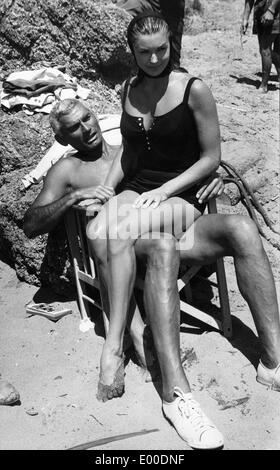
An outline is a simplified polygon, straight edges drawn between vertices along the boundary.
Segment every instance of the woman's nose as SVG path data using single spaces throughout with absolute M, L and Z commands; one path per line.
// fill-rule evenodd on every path
M 158 58 L 156 54 L 154 53 L 153 53 L 150 58 L 150 62 L 154 64 L 158 62 Z

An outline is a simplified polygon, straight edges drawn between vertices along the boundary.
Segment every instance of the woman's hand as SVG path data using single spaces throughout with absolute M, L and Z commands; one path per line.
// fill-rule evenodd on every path
M 199 203 L 207 202 L 211 199 L 219 197 L 223 193 L 224 189 L 224 185 L 223 180 L 219 174 L 218 173 L 214 173 L 213 175 L 209 177 L 205 184 L 200 188 L 196 195 L 197 199 L 198 199 Z
M 272 23 L 274 19 L 274 13 L 269 9 L 262 15 L 261 19 L 261 23 L 265 25 L 268 25 Z
M 160 203 L 168 199 L 166 192 L 165 192 L 159 188 L 156 189 L 151 191 L 150 191 L 142 193 L 141 195 L 137 197 L 133 204 L 134 209 L 135 208 L 145 208 L 149 207 L 156 208 L 160 205 Z

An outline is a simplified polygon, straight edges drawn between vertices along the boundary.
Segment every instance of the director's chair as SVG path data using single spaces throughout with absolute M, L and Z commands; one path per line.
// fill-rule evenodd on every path
M 89 314 L 89 306 L 93 305 L 102 311 L 105 331 L 107 335 L 108 327 L 108 320 L 102 308 L 102 305 L 98 294 L 99 288 L 99 282 L 94 260 L 90 250 L 86 234 L 86 227 L 88 220 L 85 207 L 74 206 L 67 214 L 65 218 L 65 222 L 69 245 L 74 271 L 77 290 L 78 302 L 81 317 L 80 328 L 81 331 L 86 331 L 93 326 Z M 215 264 L 216 282 L 213 282 L 206 279 L 210 284 L 218 288 L 220 304 L 221 319 L 218 319 L 203 311 L 190 305 L 191 290 L 189 285 L 190 281 L 198 272 L 202 266 L 195 266 L 189 267 L 178 277 L 178 288 L 180 295 L 180 307 L 181 311 L 186 313 L 205 323 L 222 331 L 225 337 L 230 337 L 232 333 L 232 326 L 228 295 L 227 285 L 223 259 L 219 259 Z M 208 213 L 217 213 L 216 199 L 208 202 L 207 207 Z M 141 289 L 143 286 L 143 280 L 137 277 L 136 286 Z

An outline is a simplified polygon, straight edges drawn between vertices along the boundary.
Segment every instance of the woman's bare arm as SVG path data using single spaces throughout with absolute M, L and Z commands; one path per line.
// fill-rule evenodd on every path
M 220 133 L 216 105 L 211 92 L 207 86 L 201 81 L 198 80 L 192 84 L 189 100 L 189 105 L 192 110 L 196 124 L 200 147 L 201 149 L 199 160 L 180 175 L 166 183 L 161 187 L 166 193 L 168 197 L 175 195 L 195 185 L 216 171 L 219 166 L 221 157 L 220 140 Z

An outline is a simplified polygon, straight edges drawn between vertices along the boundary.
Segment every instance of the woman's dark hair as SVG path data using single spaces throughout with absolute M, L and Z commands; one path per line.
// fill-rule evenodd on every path
M 157 33 L 161 31 L 166 31 L 170 39 L 171 33 L 168 24 L 162 15 L 158 13 L 151 11 L 147 11 L 136 16 L 131 22 L 128 27 L 127 34 L 127 38 L 130 49 L 134 54 L 134 46 L 136 42 L 139 35 L 149 35 Z
M 136 42 L 139 35 L 149 35 L 164 31 L 167 33 L 171 44 L 171 38 L 172 34 L 169 28 L 168 24 L 164 18 L 161 14 L 156 12 L 147 10 L 134 17 L 130 23 L 128 27 L 127 34 L 127 38 L 128 44 L 134 56 L 134 47 Z M 136 78 L 130 86 L 136 86 L 143 78 L 145 74 L 141 69 L 139 69 Z M 172 67 L 172 63 L 171 46 L 170 49 L 170 60 L 169 64 L 170 70 Z

